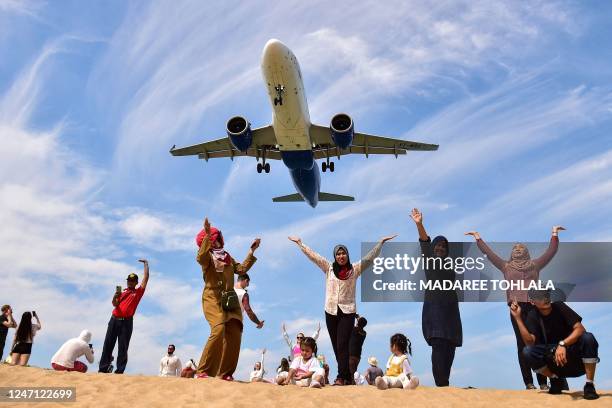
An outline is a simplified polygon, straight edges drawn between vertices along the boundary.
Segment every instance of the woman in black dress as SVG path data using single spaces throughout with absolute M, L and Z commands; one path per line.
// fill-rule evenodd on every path
M 432 370 L 436 386 L 441 387 L 449 385 L 449 379 L 456 348 L 462 346 L 462 327 L 456 291 L 432 290 L 426 290 L 422 313 L 422 329 L 425 340 L 432 349 Z M 423 217 L 420 211 L 416 208 L 412 210 L 411 216 L 417 227 L 422 254 L 426 258 L 446 258 L 449 254 L 449 247 L 448 240 L 442 236 L 437 236 L 432 242 L 423 225 Z M 455 280 L 455 272 L 451 269 L 425 269 L 425 273 L 427 281 L 446 280 Z

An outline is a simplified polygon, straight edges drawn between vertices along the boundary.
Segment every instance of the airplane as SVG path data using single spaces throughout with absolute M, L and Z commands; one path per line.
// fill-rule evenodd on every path
M 293 52 L 279 40 L 270 39 L 263 49 L 261 68 L 273 111 L 272 125 L 252 129 L 247 119 L 241 116 L 236 116 L 229 119 L 226 125 L 227 137 L 181 148 L 172 147 L 170 153 L 174 156 L 196 155 L 206 161 L 213 158 L 231 158 L 245 156 L 255 157 L 257 161 L 257 173 L 270 173 L 269 160 L 282 160 L 289 171 L 297 193 L 273 198 L 273 202 L 292 202 L 305 201 L 313 208 L 321 201 L 354 201 L 354 197 L 320 192 L 320 175 L 316 160 L 323 159 L 321 166 L 323 172 L 333 172 L 335 167 L 330 158 L 351 154 L 363 154 L 366 158 L 373 154 L 405 155 L 408 150 L 433 151 L 438 150 L 438 145 L 415 142 L 355 132 L 352 118 L 347 113 L 339 113 L 332 118 L 329 127 L 311 123 L 300 67 L 297 59 Z

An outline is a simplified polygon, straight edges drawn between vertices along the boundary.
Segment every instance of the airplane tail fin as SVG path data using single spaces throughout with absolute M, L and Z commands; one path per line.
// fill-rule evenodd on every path
M 319 201 L 355 201 L 354 197 L 345 195 L 334 194 L 330 193 L 320 192 L 318 196 Z M 283 196 L 275 197 L 273 198 L 273 202 L 303 202 L 304 200 L 300 194 L 294 193 L 296 194 L 291 194 Z

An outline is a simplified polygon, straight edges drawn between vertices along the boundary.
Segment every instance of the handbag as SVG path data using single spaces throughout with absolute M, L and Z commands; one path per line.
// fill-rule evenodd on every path
M 238 296 L 233 288 L 226 291 L 222 291 L 222 295 L 221 304 L 223 310 L 230 312 L 236 310 L 240 307 Z
M 231 289 L 227 290 L 221 289 L 221 306 L 224 311 L 229 312 L 234 311 L 240 308 L 240 305 L 237 293 L 235 291 L 232 287 Z M 221 271 L 222 279 L 219 283 L 221 283 L 222 288 L 226 287 L 225 277 L 225 273 Z

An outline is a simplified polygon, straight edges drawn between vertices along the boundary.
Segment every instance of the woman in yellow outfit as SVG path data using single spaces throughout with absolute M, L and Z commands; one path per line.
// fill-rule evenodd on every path
M 237 299 L 230 299 L 237 294 L 233 293 L 234 279 L 234 274 L 241 275 L 247 273 L 256 260 L 253 252 L 259 247 L 260 239 L 256 237 L 243 263 L 238 263 L 223 249 L 224 241 L 220 230 L 210 226 L 207 217 L 204 222 L 204 229 L 197 235 L 196 242 L 199 248 L 196 258 L 202 269 L 205 284 L 202 295 L 202 306 L 205 317 L 210 326 L 210 334 L 201 356 L 196 376 L 198 378 L 217 376 L 229 381 L 233 380 L 232 376 L 238 364 L 242 331 L 242 312 Z

